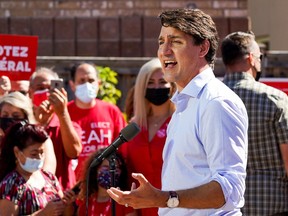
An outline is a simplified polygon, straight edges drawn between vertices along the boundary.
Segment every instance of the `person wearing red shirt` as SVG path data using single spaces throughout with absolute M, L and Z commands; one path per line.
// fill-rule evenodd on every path
M 112 200 L 109 196 L 106 190 L 111 186 L 112 180 L 111 182 L 110 167 L 109 158 L 105 159 L 100 163 L 93 167 L 89 168 L 92 163 L 105 149 L 99 149 L 99 150 L 90 155 L 85 162 L 84 166 L 85 168 L 80 180 L 80 191 L 76 202 L 78 207 L 77 212 L 79 216 L 86 216 L 86 197 L 88 193 L 89 198 L 88 205 L 88 216 L 112 216 Z M 126 165 L 123 158 L 119 152 L 114 153 L 115 173 L 115 177 L 114 181 L 116 186 L 125 190 L 129 189 L 127 178 L 127 170 Z M 115 215 L 120 216 L 136 216 L 137 214 L 135 210 L 130 207 L 126 207 L 115 202 Z M 87 176 L 89 171 L 89 182 L 87 182 Z M 87 193 L 87 183 L 89 187 Z
M 34 113 L 35 117 L 42 126 L 44 126 L 52 140 L 57 162 L 56 173 L 55 173 L 63 189 L 70 189 L 76 182 L 76 178 L 72 165 L 72 160 L 78 157 L 82 149 L 81 140 L 81 128 L 76 122 L 72 122 L 67 108 L 68 99 L 67 98 L 67 93 L 64 88 L 60 89 L 51 89 L 50 91 L 51 80 L 59 79 L 57 73 L 47 68 L 40 68 L 31 75 L 30 82 L 29 94 L 34 104 Z M 35 105 L 35 96 L 37 93 L 46 91 L 48 95 L 46 100 L 40 101 L 40 105 Z
M 98 91 L 100 81 L 98 77 L 98 72 L 94 66 L 88 63 L 84 63 L 74 67 L 71 71 L 71 77 L 70 84 L 71 88 L 75 93 L 75 100 L 69 102 L 68 109 L 72 120 L 78 123 L 82 129 L 82 143 L 83 147 L 82 151 L 78 157 L 78 164 L 75 171 L 77 180 L 80 177 L 85 159 L 92 153 L 101 148 L 106 147 L 112 143 L 119 135 L 120 132 L 126 125 L 123 115 L 118 107 L 114 105 L 96 98 Z M 122 145 L 119 149 L 125 155 L 125 145 Z
M 174 104 L 169 100 L 176 88 L 175 84 L 165 81 L 160 62 L 156 57 L 142 66 L 136 79 L 134 97 L 134 115 L 131 120 L 139 125 L 142 130 L 136 137 L 127 143 L 127 165 L 129 174 L 134 173 L 143 173 L 151 184 L 157 188 L 161 188 L 162 153 L 166 138 L 166 130 L 172 114 L 175 109 Z M 149 216 L 158 215 L 158 208 L 148 208 L 140 210 L 142 216 Z

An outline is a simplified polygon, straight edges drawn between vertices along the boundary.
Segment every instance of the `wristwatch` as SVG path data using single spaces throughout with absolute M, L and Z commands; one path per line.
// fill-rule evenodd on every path
M 174 191 L 169 191 L 169 199 L 167 201 L 167 207 L 172 208 L 174 208 L 178 206 L 179 204 L 179 199 L 178 194 Z

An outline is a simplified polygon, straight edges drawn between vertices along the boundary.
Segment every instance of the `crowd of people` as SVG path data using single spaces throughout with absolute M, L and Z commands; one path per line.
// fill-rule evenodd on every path
M 226 71 L 223 81 L 219 80 L 213 73 L 213 67 L 219 42 L 216 26 L 211 16 L 198 9 L 175 9 L 162 12 L 159 16 L 161 27 L 159 34 L 157 58 L 153 58 L 140 68 L 135 83 L 126 99 L 126 120 L 120 109 L 115 105 L 96 98 L 101 81 L 95 65 L 88 63 L 75 64 L 71 71 L 69 83 L 75 99 L 69 102 L 64 86 L 57 87 L 50 84 L 59 79 L 58 73 L 48 68 L 39 68 L 31 76 L 29 81 L 12 81 L 6 76 L 0 76 L 0 215 L 93 215 L 98 216 L 215 215 L 279 216 L 288 214 L 288 96 L 283 92 L 260 82 L 262 54 L 252 32 L 233 32 L 225 37 L 220 47 Z M 132 121 L 142 129 L 136 136 L 95 166 L 90 166 L 119 135 L 122 129 Z

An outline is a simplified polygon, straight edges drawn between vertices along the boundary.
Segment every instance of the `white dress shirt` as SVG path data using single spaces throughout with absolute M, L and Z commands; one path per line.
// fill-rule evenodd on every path
M 244 203 L 244 197 L 247 157 L 247 142 L 248 118 L 245 106 L 240 98 L 224 84 L 214 76 L 212 69 L 208 68 L 192 79 L 186 87 L 180 92 L 176 92 L 171 101 L 176 104 L 176 110 L 169 124 L 168 129 L 167 137 L 163 152 L 162 185 L 162 191 L 189 189 L 208 183 L 212 181 L 216 181 L 221 185 L 226 201 L 225 205 L 218 209 L 198 209 L 176 208 L 159 208 L 159 215 L 167 216 L 216 215 L 241 215 L 240 209 Z

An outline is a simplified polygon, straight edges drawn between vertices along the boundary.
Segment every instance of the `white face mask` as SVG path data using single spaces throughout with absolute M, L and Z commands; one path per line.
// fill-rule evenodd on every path
M 32 173 L 42 168 L 44 164 L 44 158 L 40 159 L 34 159 L 24 156 L 24 155 L 21 151 L 22 154 L 25 158 L 26 160 L 24 165 L 21 163 L 19 159 L 18 158 L 19 163 L 23 170 L 28 171 L 26 172 Z
M 77 86 L 76 87 L 75 96 L 81 101 L 84 103 L 89 103 L 95 98 L 96 98 L 98 90 L 98 85 L 94 85 L 88 82 L 85 83 Z

